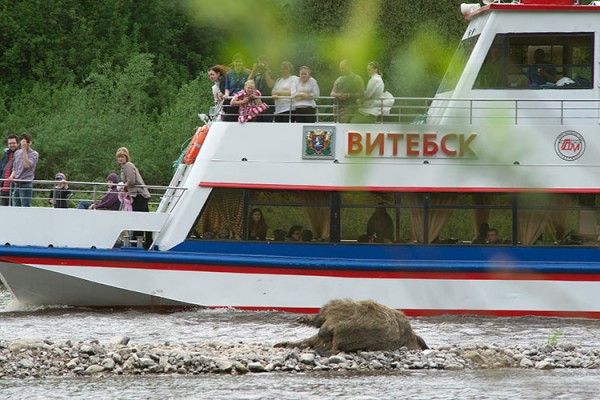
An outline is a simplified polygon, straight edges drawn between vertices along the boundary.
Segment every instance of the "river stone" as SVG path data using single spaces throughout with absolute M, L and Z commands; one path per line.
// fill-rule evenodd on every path
M 44 348 L 44 346 L 48 346 L 44 342 L 36 340 L 30 339 L 22 339 L 13 341 L 9 344 L 8 348 L 11 352 L 16 353 L 22 350 L 27 349 L 37 349 Z
M 233 367 L 234 367 L 237 373 L 244 374 L 249 372 L 249 369 L 239 361 L 234 361 L 233 363 Z
M 27 369 L 32 368 L 34 367 L 34 363 L 32 359 L 28 358 L 25 358 L 18 361 L 17 364 L 18 367 Z
M 80 347 L 79 352 L 82 353 L 90 355 L 92 355 L 96 354 L 96 351 L 93 346 L 85 344 Z
M 89 367 L 85 369 L 85 373 L 88 374 L 92 374 L 99 373 L 104 371 L 104 367 L 100 365 L 94 364 L 95 365 L 90 365 Z
M 250 362 L 247 367 L 250 372 L 264 372 L 266 371 L 264 366 L 259 362 Z
M 577 347 L 577 345 L 569 342 L 561 342 L 557 344 L 557 347 L 564 351 L 574 351 Z
M 535 364 L 535 368 L 537 369 L 544 370 L 548 370 L 553 369 L 555 368 L 554 364 L 546 360 L 542 360 Z
M 216 371 L 214 372 L 219 372 L 230 373 L 233 368 L 233 363 L 228 360 L 224 360 L 223 359 L 219 360 L 216 360 Z
M 77 358 L 70 360 L 66 365 L 66 367 L 69 369 L 73 369 L 77 367 L 80 359 Z
M 534 366 L 534 365 L 533 361 L 528 358 L 524 357 L 520 360 L 519 365 L 520 367 L 525 368 L 530 368 Z
M 304 364 L 313 365 L 315 360 L 315 355 L 310 353 L 304 353 L 300 356 L 299 361 L 300 362 Z
M 113 359 L 111 358 L 107 358 L 102 362 L 102 366 L 103 366 L 105 370 L 113 370 L 115 366 L 115 363 Z
M 118 345 L 126 345 L 129 343 L 130 339 L 129 337 L 125 336 L 116 336 L 112 338 L 111 339 L 111 344 Z
M 144 358 L 139 358 L 137 362 L 140 367 L 144 368 L 148 368 L 153 366 L 156 364 L 153 359 L 142 357 Z
M 338 355 L 334 355 L 330 357 L 329 358 L 328 360 L 330 364 L 338 364 L 343 363 L 347 360 L 342 356 Z
M 481 354 L 478 351 L 474 350 L 467 350 L 469 351 L 465 351 L 463 357 L 469 360 L 475 364 L 479 364 L 480 365 L 485 363 L 485 361 Z

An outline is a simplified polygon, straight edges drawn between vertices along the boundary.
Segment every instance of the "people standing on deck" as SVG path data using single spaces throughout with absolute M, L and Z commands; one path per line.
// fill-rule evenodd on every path
M 264 111 L 269 107 L 260 99 L 261 93 L 257 90 L 255 90 L 255 84 L 253 80 L 248 80 L 244 85 L 244 89 L 241 91 L 236 93 L 231 102 L 231 106 L 239 106 L 239 112 L 238 121 L 241 123 L 248 122 L 254 119 L 259 114 Z
M 0 205 L 5 206 L 10 205 L 10 182 L 8 179 L 12 173 L 14 154 L 19 149 L 18 137 L 14 134 L 10 134 L 7 138 L 7 147 L 4 151 L 0 166 L 0 177 L 3 179 L 0 185 Z
M 208 69 L 208 75 L 213 83 L 212 90 L 215 105 L 216 104 L 224 99 L 225 92 L 226 75 L 227 71 L 225 66 L 220 65 L 216 65 Z
M 136 167 L 131 161 L 130 155 L 128 149 L 124 147 L 120 147 L 116 153 L 116 158 L 121 167 L 121 180 L 123 183 L 122 191 L 127 193 L 130 197 L 132 202 L 132 211 L 145 212 L 149 211 L 148 205 L 149 199 L 151 196 L 148 190 L 145 186 L 144 180 Z M 144 247 L 147 248 L 151 245 L 152 237 L 150 232 L 144 232 Z M 134 232 L 134 236 L 136 237 L 142 236 L 142 232 Z
M 316 100 L 320 95 L 320 90 L 317 81 L 312 77 L 310 68 L 306 66 L 302 66 L 299 71 L 299 77 L 295 82 L 291 89 L 291 93 L 295 106 L 293 121 L 301 123 L 314 123 L 316 120 Z
M 350 122 L 352 115 L 356 113 L 357 106 L 356 101 L 364 96 L 364 82 L 361 77 L 353 72 L 351 63 L 347 60 L 342 60 L 339 65 L 339 67 L 341 74 L 335 81 L 330 95 L 336 99 L 338 112 L 338 121 L 342 123 Z
M 31 181 L 35 179 L 35 170 L 39 156 L 38 152 L 31 148 L 32 138 L 29 133 L 25 132 L 21 135 L 21 148 L 14 153 L 13 164 L 13 169 L 9 178 L 9 182 L 13 184 L 13 206 L 30 207 L 33 193 L 33 184 Z M 16 181 L 28 181 L 26 182 L 14 182 Z
M 79 201 L 77 209 L 102 210 L 114 210 L 116 211 L 120 209 L 121 203 L 119 199 L 119 194 L 117 186 L 119 179 L 118 175 L 115 173 L 111 173 L 106 177 L 107 186 L 107 190 L 102 198 L 99 203 L 95 203 L 91 201 Z
M 236 108 L 230 105 L 231 98 L 237 93 L 244 89 L 244 84 L 248 79 L 250 72 L 245 70 L 242 56 L 239 54 L 234 55 L 232 62 L 233 69 L 227 72 L 226 76 L 224 100 L 224 120 L 229 121 L 237 121 L 237 112 Z
M 392 219 L 387 212 L 385 207 L 380 206 L 375 209 L 367 224 L 367 235 L 373 238 L 374 241 L 378 243 L 388 243 L 393 241 L 394 235 L 394 228 Z
M 266 240 L 267 230 L 268 228 L 264 216 L 262 212 L 259 208 L 253 208 L 250 213 L 248 223 L 248 240 Z
M 530 86 L 536 86 L 543 85 L 549 82 L 552 83 L 556 83 L 559 78 L 557 70 L 553 66 L 548 64 L 545 59 L 546 55 L 544 49 L 539 48 L 534 51 L 534 64 L 528 68 L 527 77 L 528 77 Z
M 65 174 L 60 172 L 55 175 L 55 185 L 52 191 L 52 195 L 49 201 L 53 206 L 55 208 L 68 208 L 68 203 L 71 192 L 68 187 Z
M 256 89 L 265 97 L 269 97 L 272 95 L 272 91 L 275 81 L 272 76 L 272 74 L 268 60 L 263 56 L 259 56 L 253 67 L 247 80 L 254 80 Z M 273 120 L 275 110 L 274 103 L 272 98 L 261 99 L 269 107 L 261 115 L 257 116 L 256 121 L 263 122 L 272 122 Z
M 372 61 L 367 64 L 367 72 L 370 77 L 363 98 L 358 100 L 359 107 L 358 112 L 359 113 L 352 118 L 352 123 L 370 123 L 375 122 L 376 118 L 382 114 L 383 108 L 382 98 L 385 88 L 383 80 L 380 71 L 379 63 Z
M 293 65 L 287 61 L 282 61 L 280 69 L 280 77 L 276 80 L 271 93 L 274 99 L 275 107 L 275 122 L 291 122 L 291 111 L 295 108 L 291 96 L 292 88 L 295 84 L 298 77 L 293 74 Z

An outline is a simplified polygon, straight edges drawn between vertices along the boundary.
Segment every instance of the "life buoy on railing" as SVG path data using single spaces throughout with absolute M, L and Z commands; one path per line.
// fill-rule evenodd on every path
M 198 128 L 186 153 L 183 159 L 183 164 L 192 164 L 194 163 L 202 145 L 207 135 L 209 128 L 207 124 Z

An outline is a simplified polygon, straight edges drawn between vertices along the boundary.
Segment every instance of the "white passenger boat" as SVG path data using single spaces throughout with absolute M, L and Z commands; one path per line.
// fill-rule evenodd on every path
M 523 0 L 516 2 L 462 5 L 469 25 L 438 92 L 434 99 L 398 98 L 390 113 L 369 124 L 337 123 L 332 99 L 321 99 L 316 123 L 225 122 L 214 116 L 195 163 L 180 165 L 155 212 L 91 211 L 68 209 L 0 207 L 0 220 L 12 229 L 0 229 L 0 274 L 4 285 L 24 304 L 106 307 L 197 306 L 315 313 L 327 301 L 338 298 L 372 299 L 412 315 L 460 314 L 600 317 L 600 249 L 598 216 L 600 209 L 600 80 L 597 73 L 600 57 L 600 6 L 560 0 Z M 116 244 L 131 231 L 153 231 L 152 249 Z M 249 235 L 250 213 L 260 208 L 268 226 L 266 237 Z M 277 240 L 294 224 L 312 232 L 312 241 Z M 474 238 L 485 223 L 500 239 Z M 368 224 L 374 209 L 392 226 Z

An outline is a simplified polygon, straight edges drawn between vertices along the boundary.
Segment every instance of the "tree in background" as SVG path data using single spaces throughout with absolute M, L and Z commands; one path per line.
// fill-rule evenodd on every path
M 357 72 L 363 73 L 362 65 L 373 59 L 380 60 L 384 66 L 386 84 L 395 95 L 425 96 L 433 94 L 465 25 L 459 11 L 460 0 L 431 1 L 422 0 L 262 0 L 253 2 L 193 0 L 97 1 L 46 0 L 0 1 L 0 133 L 32 131 L 40 159 L 37 176 L 51 178 L 58 169 L 74 180 L 103 180 L 107 172 L 117 169 L 113 154 L 120 145 L 129 147 L 148 184 L 169 184 L 173 164 L 198 123 L 197 113 L 206 111 L 213 102 L 206 71 L 210 65 L 228 63 L 235 52 L 242 52 L 249 63 L 259 55 L 266 55 L 274 65 L 283 60 L 290 60 L 296 65 L 310 64 L 323 92 L 327 93 L 338 73 L 337 66 L 340 59 L 349 58 L 355 62 Z

